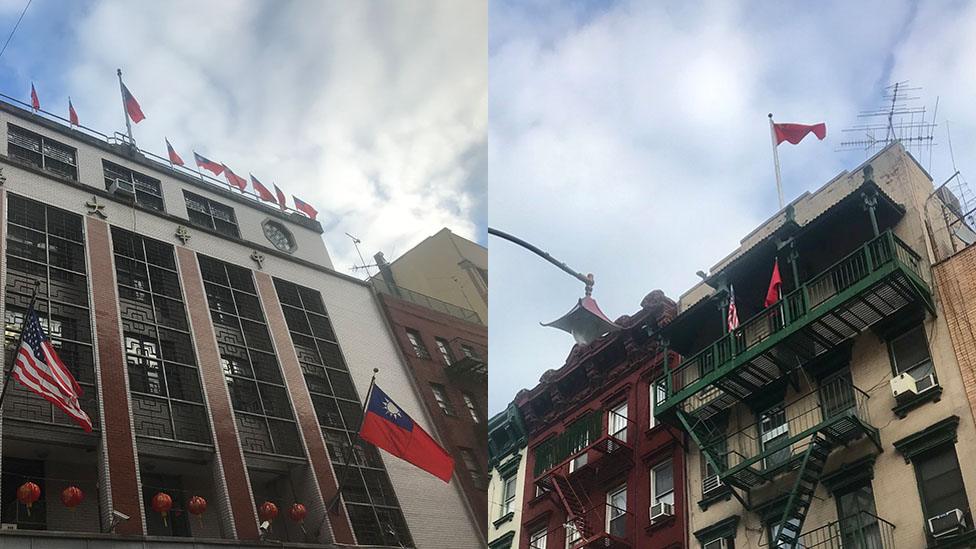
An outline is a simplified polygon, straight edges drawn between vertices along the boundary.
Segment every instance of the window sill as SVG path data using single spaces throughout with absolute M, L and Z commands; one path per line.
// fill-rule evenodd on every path
M 510 521 L 514 518 L 514 510 L 504 515 L 497 520 L 493 522 L 493 526 L 497 529 L 503 524 Z
M 900 420 L 905 418 L 910 411 L 929 402 L 940 402 L 943 389 L 940 384 L 934 387 L 913 398 L 895 406 L 892 410 Z
M 973 547 L 976 543 L 976 530 L 970 530 L 939 540 L 932 540 L 927 544 L 927 549 L 951 549 L 967 547 Z
M 649 525 L 645 527 L 645 532 L 649 535 L 659 530 L 672 526 L 676 522 L 676 518 L 673 514 L 672 516 L 660 519 L 655 520 Z
M 731 489 L 725 485 L 722 486 L 711 491 L 707 495 L 703 495 L 702 499 L 698 503 L 699 508 L 703 512 L 707 510 L 712 505 L 721 501 L 729 501 L 732 496 Z

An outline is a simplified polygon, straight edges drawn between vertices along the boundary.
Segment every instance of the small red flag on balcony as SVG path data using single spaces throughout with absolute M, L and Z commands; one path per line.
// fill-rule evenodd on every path
M 33 110 L 40 110 L 40 105 L 38 96 L 33 83 L 31 83 L 31 103 Z
M 774 266 L 770 282 L 764 304 L 764 307 L 768 307 L 780 300 L 779 293 L 782 285 L 782 281 L 778 264 L 778 258 L 774 262 Z
M 366 411 L 359 434 L 362 439 L 432 474 L 445 482 L 449 482 L 454 470 L 454 459 L 425 431 L 418 425 L 381 390 L 377 385 L 373 384 L 367 396 Z
M 78 116 L 69 97 L 69 118 L 70 124 L 74 125 L 78 125 L 79 121 Z
M 301 200 L 293 195 L 293 199 L 295 204 L 295 208 L 304 213 L 308 216 L 313 220 L 315 220 L 318 212 L 310 205 Z
M 182 158 L 178 154 L 168 140 L 169 139 L 164 138 L 167 148 L 168 155 L 169 159 L 172 164 L 177 165 L 184 166 L 184 162 Z
M 820 123 L 812 125 L 808 125 L 789 123 L 775 123 L 773 124 L 777 145 L 785 141 L 795 145 L 799 143 L 807 134 L 812 133 L 820 140 L 826 139 L 826 127 L 825 123 Z

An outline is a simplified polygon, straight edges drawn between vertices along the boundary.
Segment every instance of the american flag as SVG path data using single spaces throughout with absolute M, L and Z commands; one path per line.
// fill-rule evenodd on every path
M 730 283 L 729 290 L 729 300 L 727 321 L 728 327 L 728 331 L 731 331 L 739 327 L 739 321 L 735 302 L 734 289 Z
M 33 305 L 28 310 L 24 320 L 21 342 L 12 370 L 12 376 L 31 391 L 41 396 L 61 409 L 88 432 L 92 432 L 92 423 L 90 417 L 81 409 L 78 398 L 82 393 L 81 388 L 59 357 L 55 349 L 43 331 Z

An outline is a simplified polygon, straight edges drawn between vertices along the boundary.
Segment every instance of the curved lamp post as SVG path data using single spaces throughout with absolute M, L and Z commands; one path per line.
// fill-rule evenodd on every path
M 578 344 L 585 345 L 607 333 L 621 328 L 609 320 L 591 296 L 594 283 L 594 278 L 593 274 L 584 275 L 572 269 L 564 263 L 559 261 L 543 250 L 517 237 L 499 230 L 489 227 L 488 233 L 511 242 L 531 251 L 585 284 L 585 294 L 570 311 L 554 321 L 547 323 L 540 323 L 544 326 L 556 328 L 570 333 Z

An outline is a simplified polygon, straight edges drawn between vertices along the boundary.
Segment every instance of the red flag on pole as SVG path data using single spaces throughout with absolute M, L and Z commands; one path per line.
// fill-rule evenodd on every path
M 293 195 L 293 200 L 295 204 L 295 208 L 304 213 L 308 216 L 313 220 L 315 220 L 318 212 L 310 205 L 301 200 Z
M 273 183 L 274 188 L 277 199 L 278 204 L 282 210 L 286 209 L 286 196 L 281 189 L 277 187 L 276 183 Z
M 31 83 L 31 103 L 33 110 L 40 110 L 40 105 L 38 96 L 33 83 Z
M 277 203 L 276 197 L 258 180 L 252 175 L 254 174 L 249 174 L 252 184 L 252 185 L 259 196 L 261 200 L 274 203 Z
M 214 174 L 215 176 L 223 173 L 224 169 L 223 165 L 200 155 L 194 152 L 195 161 L 198 167 L 206 169 Z
M 122 84 L 122 88 L 124 100 L 124 104 L 126 111 L 132 122 L 137 123 L 146 118 L 145 117 L 138 102 L 124 84 Z
M 72 125 L 78 125 L 79 121 L 78 116 L 69 97 L 69 120 Z
M 180 156 L 177 153 L 170 143 L 167 138 L 164 138 L 167 148 L 169 159 L 171 163 L 177 165 L 184 166 L 184 162 Z
M 235 174 L 230 168 L 225 165 L 222 165 L 224 174 L 230 184 L 238 188 L 242 192 L 246 189 L 247 181 L 243 178 Z
M 774 266 L 770 282 L 763 307 L 768 307 L 780 300 L 779 293 L 782 285 L 782 281 L 778 264 L 778 258 L 774 262 Z
M 808 125 L 789 123 L 773 123 L 777 145 L 785 141 L 795 145 L 799 143 L 807 134 L 812 133 L 820 140 L 826 139 L 826 127 L 825 123 L 820 123 L 812 125 Z
M 368 400 L 359 435 L 364 440 L 428 472 L 446 482 L 450 481 L 454 467 L 454 459 L 425 431 L 418 425 L 381 390 L 377 385 L 373 384 L 367 396 Z

